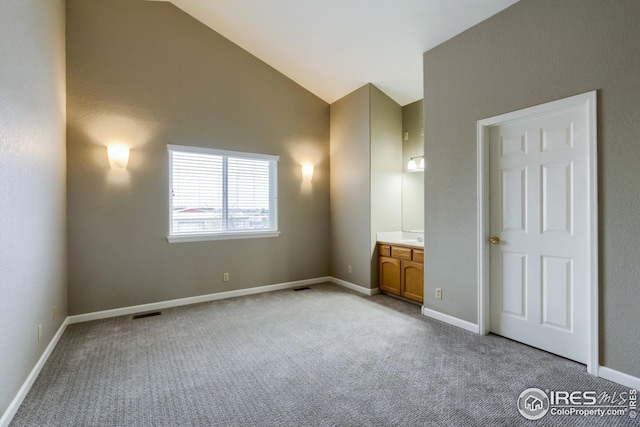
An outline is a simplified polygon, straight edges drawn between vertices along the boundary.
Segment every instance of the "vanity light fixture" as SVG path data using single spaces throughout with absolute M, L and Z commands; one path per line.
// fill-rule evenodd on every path
M 302 164 L 302 174 L 303 182 L 311 182 L 313 177 L 314 170 L 314 166 L 308 163 L 304 163 L 306 164 Z
M 108 156 L 111 168 L 116 169 L 126 169 L 128 163 L 129 157 L 129 148 L 122 144 L 113 144 L 108 146 Z
M 414 172 L 423 171 L 425 167 L 425 165 L 424 156 L 414 156 L 416 157 L 411 157 L 407 165 L 407 171 L 410 172 Z M 419 163 L 416 162 L 416 159 L 419 159 Z

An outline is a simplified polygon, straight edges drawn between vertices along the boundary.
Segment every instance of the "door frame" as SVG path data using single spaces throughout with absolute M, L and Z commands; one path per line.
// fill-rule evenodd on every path
M 597 166 L 597 94 L 596 90 L 585 93 L 477 121 L 477 232 L 478 324 L 479 334 L 486 335 L 490 330 L 490 250 L 489 239 L 490 235 L 489 184 L 489 128 L 522 119 L 531 118 L 581 106 L 585 107 L 587 115 L 588 149 L 588 187 L 587 194 L 588 216 L 589 261 L 588 300 L 588 338 L 587 371 L 597 377 L 599 368 L 598 299 L 598 218 Z

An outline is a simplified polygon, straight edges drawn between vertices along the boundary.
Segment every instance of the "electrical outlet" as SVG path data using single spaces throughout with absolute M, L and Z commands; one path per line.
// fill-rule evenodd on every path
M 224 282 L 228 282 L 229 280 L 229 274 L 230 273 L 227 272 L 223 273 L 223 280 Z
M 348 273 L 351 274 L 352 272 L 352 266 L 350 265 L 348 265 Z
M 442 299 L 442 289 L 440 288 L 436 288 L 435 291 L 435 298 L 438 299 Z
M 42 325 L 40 324 L 38 324 L 38 342 L 40 342 L 42 337 Z
M 55 322 L 57 315 L 57 307 L 55 306 L 53 306 L 52 313 L 52 318 Z

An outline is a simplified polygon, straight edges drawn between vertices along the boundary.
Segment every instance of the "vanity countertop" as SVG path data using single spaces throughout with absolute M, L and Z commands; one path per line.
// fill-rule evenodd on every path
M 424 242 L 423 233 L 405 232 L 381 232 L 377 233 L 377 239 L 378 243 L 393 245 L 399 245 L 412 247 L 417 248 L 424 248 Z

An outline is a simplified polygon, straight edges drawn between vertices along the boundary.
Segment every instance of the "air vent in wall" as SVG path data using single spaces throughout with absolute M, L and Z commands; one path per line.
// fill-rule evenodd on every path
M 142 314 L 133 315 L 132 318 L 134 320 L 150 317 L 162 315 L 160 311 L 155 311 L 157 312 L 140 313 Z

